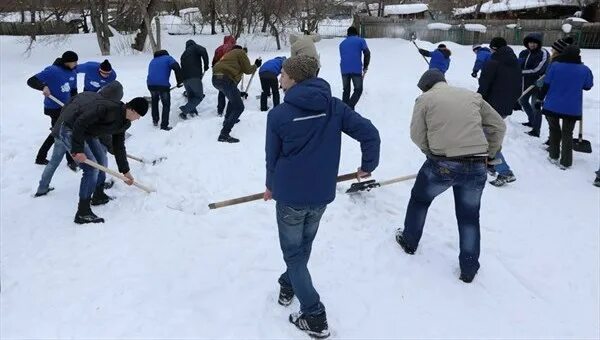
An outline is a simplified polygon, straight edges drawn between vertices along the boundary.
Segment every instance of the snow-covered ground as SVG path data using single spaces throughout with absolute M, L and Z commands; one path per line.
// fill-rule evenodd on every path
M 132 125 L 128 153 L 144 157 L 169 156 L 157 167 L 130 162 L 135 178 L 158 189 L 151 196 L 118 182 L 109 192 L 117 200 L 93 210 L 108 221 L 104 224 L 79 226 L 72 223 L 81 173 L 74 174 L 62 163 L 52 182 L 56 189 L 46 197 L 32 198 L 43 167 L 32 164 L 36 153 L 48 130 L 48 118 L 42 114 L 42 95 L 26 86 L 26 79 L 48 65 L 66 49 L 78 51 L 81 61 L 101 60 L 94 35 L 76 35 L 56 46 L 39 43 L 28 58 L 23 56 L 26 38 L 0 37 L 1 181 L 1 338 L 77 338 L 304 338 L 287 320 L 287 314 L 298 309 L 297 301 L 287 309 L 276 304 L 278 276 L 284 267 L 278 243 L 274 203 L 256 202 L 209 212 L 207 203 L 264 191 L 264 134 L 266 115 L 258 110 L 259 81 L 253 80 L 246 110 L 231 134 L 242 141 L 235 145 L 216 142 L 222 119 L 216 116 L 216 92 L 207 73 L 204 82 L 207 97 L 199 106 L 200 118 L 179 122 L 176 108 L 184 102 L 181 89 L 173 90 L 171 133 L 154 129 L 149 115 Z M 397 184 L 352 197 L 344 193 L 350 184 L 339 184 L 338 197 L 325 211 L 309 267 L 327 310 L 333 338 L 599 338 L 599 266 L 600 190 L 590 185 L 598 167 L 600 86 L 584 94 L 585 137 L 593 142 L 594 154 L 574 153 L 574 167 L 565 172 L 548 163 L 541 145 L 547 135 L 545 122 L 540 140 L 524 135 L 524 113 L 517 112 L 509 118 L 504 151 L 519 180 L 504 188 L 486 187 L 481 210 L 482 237 L 481 270 L 472 285 L 458 281 L 458 236 L 451 191 L 443 194 L 432 204 L 421 245 L 415 256 L 407 256 L 394 241 L 394 230 L 402 225 L 412 182 Z M 381 164 L 373 176 L 380 180 L 416 173 L 425 158 L 409 139 L 409 123 L 415 98 L 420 94 L 415 82 L 427 66 L 410 41 L 371 38 L 372 63 L 365 80 L 365 93 L 356 109 L 378 126 L 382 139 Z M 145 80 L 150 54 L 112 55 L 109 59 L 125 87 L 125 99 L 147 94 Z M 469 47 L 446 43 L 453 52 L 448 82 L 475 90 L 477 81 L 470 77 L 474 56 Z M 321 76 L 331 83 L 334 94 L 341 96 L 338 49 L 340 38 L 317 43 L 322 60 Z M 345 137 L 340 170 L 352 172 L 360 163 L 360 149 L 354 141 Z M 287 55 L 289 51 L 273 51 L 274 42 L 246 39 L 250 58 Z M 188 37 L 163 35 L 163 45 L 178 59 Z M 583 57 L 600 83 L 600 50 L 584 50 Z M 212 52 L 222 40 L 222 36 L 195 36 L 196 41 Z M 418 42 L 425 49 L 435 45 Z

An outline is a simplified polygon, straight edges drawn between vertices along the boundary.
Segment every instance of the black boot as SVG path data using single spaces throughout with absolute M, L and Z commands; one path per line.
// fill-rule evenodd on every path
M 292 287 L 287 285 L 280 279 L 279 278 L 278 282 L 280 285 L 280 291 L 278 301 L 279 304 L 283 306 L 288 306 L 292 303 L 294 296 L 294 292 Z
M 414 255 L 416 249 L 409 247 L 403 237 L 403 231 L 402 229 L 398 229 L 396 233 L 396 241 L 407 254 Z
M 105 194 L 104 191 L 104 186 L 103 184 L 99 186 L 98 186 L 93 194 L 91 201 L 91 205 L 94 206 L 102 205 L 108 203 L 112 198 Z
M 78 224 L 97 223 L 104 223 L 104 219 L 97 216 L 91 211 L 90 204 L 91 199 L 80 199 L 78 206 L 78 209 L 75 216 L 74 222 Z
M 289 315 L 289 321 L 295 325 L 299 329 L 305 332 L 310 336 L 315 338 L 322 339 L 329 337 L 330 333 L 328 329 L 328 325 L 325 310 L 323 312 L 317 315 L 307 315 L 300 313 L 294 313 Z
M 229 135 L 219 135 L 218 140 L 220 142 L 234 143 L 238 143 L 239 141 L 239 139 L 232 137 Z

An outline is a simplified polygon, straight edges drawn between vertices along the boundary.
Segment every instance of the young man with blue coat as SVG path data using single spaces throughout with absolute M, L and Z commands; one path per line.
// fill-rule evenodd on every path
M 576 122 L 582 119 L 583 90 L 588 91 L 593 87 L 593 75 L 590 69 L 581 62 L 580 49 L 573 45 L 565 48 L 564 52 L 554 59 L 548 70 L 544 79 L 544 84 L 540 94 L 543 99 L 543 113 L 546 117 L 550 128 L 549 145 L 549 160 L 564 170 L 572 166 L 572 140 L 573 132 Z
M 158 102 L 161 101 L 162 105 L 162 116 L 160 122 L 160 129 L 167 131 L 172 129 L 169 125 L 169 117 L 171 101 L 170 90 L 171 85 L 169 80 L 172 69 L 176 75 L 177 87 L 183 86 L 183 82 L 180 65 L 166 50 L 159 50 L 154 53 L 154 57 L 150 63 L 148 68 L 147 85 L 151 95 L 151 109 L 153 122 L 154 126 L 158 126 L 159 120 Z
M 76 70 L 77 73 L 84 73 L 84 91 L 96 92 L 113 81 L 116 80 L 117 74 L 112 68 L 112 66 L 108 60 L 105 60 L 101 63 L 92 61 L 77 65 Z
M 474 66 L 472 72 L 471 76 L 474 78 L 477 78 L 478 72 L 482 69 L 486 62 L 490 59 L 492 55 L 492 51 L 489 49 L 491 48 L 483 47 L 481 45 L 477 45 L 473 47 L 473 51 L 476 55 L 476 58 Z
M 54 63 L 35 75 L 29 78 L 27 83 L 31 88 L 42 91 L 45 97 L 44 102 L 44 114 L 50 117 L 51 121 L 51 128 L 59 118 L 62 106 L 49 98 L 50 94 L 63 103 L 67 103 L 71 98 L 77 94 L 77 75 L 75 71 L 78 59 L 78 55 L 72 51 L 65 51 L 61 57 L 56 59 Z M 39 150 L 36 157 L 35 164 L 45 165 L 48 164 L 47 155 L 54 142 L 54 138 L 49 134 Z M 77 166 L 69 154 L 65 154 L 69 166 L 73 171 L 77 171 Z
M 324 306 L 313 284 L 307 265 L 321 218 L 328 204 L 334 200 L 336 191 L 336 179 L 339 168 L 342 132 L 360 142 L 362 153 L 361 165 L 357 173 L 357 177 L 367 177 L 378 166 L 380 153 L 380 140 L 378 131 L 369 120 L 365 119 L 337 98 L 332 97 L 330 86 L 326 81 L 315 76 L 319 67 L 316 59 L 306 56 L 296 56 L 284 61 L 281 77 L 281 84 L 285 94 L 284 103 L 274 108 L 268 113 L 266 133 L 266 183 L 265 200 L 273 199 L 277 201 L 276 212 L 280 243 L 287 269 L 279 278 L 280 289 L 279 304 L 289 306 L 296 295 L 300 303 L 300 312 L 290 314 L 289 321 L 312 337 L 323 338 L 330 335 Z
M 347 37 L 339 44 L 340 59 L 340 63 L 343 85 L 343 92 L 342 101 L 354 109 L 362 94 L 363 90 L 363 80 L 369 66 L 371 53 L 364 38 L 358 36 L 358 31 L 353 25 L 347 29 Z M 354 88 L 352 95 L 350 97 L 351 85 L 351 81 Z M 364 57 L 364 63 L 361 57 L 361 53 Z
M 450 61 L 451 52 L 445 44 L 439 44 L 437 48 L 432 51 L 428 51 L 424 49 L 419 49 L 420 54 L 426 57 L 430 57 L 431 59 L 429 63 L 429 69 L 436 69 L 440 71 L 445 74 L 449 68 L 451 59 Z
M 280 102 L 279 89 L 279 83 L 278 78 L 281 72 L 283 63 L 286 59 L 286 57 L 283 56 L 277 57 L 267 61 L 260 67 L 259 74 L 262 90 L 260 101 L 260 105 L 261 111 L 268 111 L 267 100 L 269 96 L 273 95 L 273 107 L 277 106 Z

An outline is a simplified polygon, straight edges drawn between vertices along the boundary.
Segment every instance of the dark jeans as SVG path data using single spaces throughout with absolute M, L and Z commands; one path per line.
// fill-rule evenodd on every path
M 572 163 L 573 143 L 572 145 L 573 131 L 577 121 L 577 119 L 572 118 L 559 118 L 557 117 L 547 116 L 547 120 L 549 124 L 550 135 L 549 136 L 549 156 L 553 159 L 558 159 L 560 155 L 560 164 L 566 167 L 570 167 Z M 561 119 L 562 119 L 562 129 L 560 122 Z
M 45 140 L 37 153 L 36 160 L 42 160 L 47 159 L 48 153 L 50 149 L 54 143 L 54 138 L 50 133 Z M 52 109 L 44 108 L 44 114 L 51 118 L 51 129 L 55 125 L 61 113 L 61 109 Z M 64 154 L 68 163 L 73 163 L 74 161 L 68 152 Z
M 532 90 L 522 98 L 518 101 L 525 112 L 528 118 L 528 122 L 532 125 L 532 130 L 539 133 L 541 128 L 542 122 L 542 115 L 541 110 L 536 109 L 534 105 L 533 105 L 537 99 L 536 90 Z
M 220 91 L 219 90 L 218 97 L 218 103 L 217 110 L 218 114 L 223 114 L 226 104 L 226 98 L 224 94 Z
M 287 269 L 280 277 L 279 282 L 283 285 L 291 286 L 300 303 L 300 312 L 307 314 L 319 314 L 326 309 L 320 301 L 320 297 L 313 286 L 310 274 L 307 267 L 311 252 L 313 242 L 317 233 L 320 220 L 326 208 L 326 205 L 314 208 L 310 207 L 293 207 L 278 203 L 276 205 L 278 227 L 280 243 Z
M 244 105 L 239 91 L 235 83 L 226 76 L 213 76 L 212 81 L 214 87 L 225 95 L 228 101 L 223 127 L 220 134 L 224 136 L 229 134 L 244 110 Z
M 454 193 L 455 209 L 459 232 L 460 244 L 460 252 L 459 259 L 461 272 L 467 275 L 475 275 L 479 268 L 480 240 L 480 231 L 479 214 L 481 197 L 486 181 L 486 166 L 484 162 L 472 162 L 444 161 L 428 159 L 421 168 L 411 193 L 411 197 L 408 205 L 405 219 L 403 236 L 409 247 L 416 249 L 421 238 L 428 209 L 435 197 L 452 187 Z
M 182 113 L 187 114 L 191 113 L 196 112 L 196 108 L 203 99 L 204 97 L 203 89 L 202 78 L 192 78 L 184 81 L 184 85 L 187 96 L 188 101 L 185 105 L 180 107 Z
M 260 101 L 260 106 L 262 111 L 267 111 L 267 100 L 272 92 L 273 98 L 273 107 L 274 107 L 280 104 L 279 85 L 277 77 L 275 74 L 268 72 L 260 74 L 260 79 L 262 90 Z
M 170 104 L 170 91 L 165 91 L 151 90 L 151 108 L 152 118 L 154 123 L 159 123 L 159 112 L 158 103 L 160 99 L 162 106 L 162 112 L 161 127 L 168 127 L 169 123 Z
M 350 106 L 353 110 L 354 109 L 360 98 L 362 94 L 363 90 L 363 79 L 362 75 L 358 74 L 342 74 L 343 86 L 343 94 L 342 98 L 343 102 Z M 350 97 L 350 82 L 352 82 L 353 88 L 354 86 L 354 91 Z

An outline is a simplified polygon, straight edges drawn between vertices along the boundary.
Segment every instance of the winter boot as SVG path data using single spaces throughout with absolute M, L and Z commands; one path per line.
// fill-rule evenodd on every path
M 283 306 L 288 306 L 292 303 L 294 296 L 294 292 L 292 287 L 286 284 L 280 279 L 279 278 L 278 282 L 280 285 L 280 290 L 279 294 L 278 303 Z
M 104 189 L 106 190 L 112 188 L 115 182 L 113 182 L 115 181 L 111 179 L 107 181 L 105 181 L 104 185 Z
M 549 157 L 547 158 L 550 163 L 557 166 L 559 165 L 559 161 L 558 159 L 554 159 L 554 158 Z
M 46 165 L 50 162 L 47 159 L 43 158 L 37 158 L 36 157 L 35 164 L 40 165 Z
M 470 275 L 466 275 L 468 274 L 461 273 L 460 277 L 458 278 L 462 281 L 466 283 L 471 283 L 473 280 L 476 274 Z
M 524 122 L 526 123 L 522 123 L 520 124 L 526 127 L 532 127 L 532 123 L 528 122 Z
M 104 191 L 104 185 L 99 185 L 96 189 L 92 196 L 91 203 L 92 207 L 93 206 L 103 205 L 109 202 L 112 198 L 105 194 Z
M 77 172 L 79 168 L 78 169 L 78 164 L 75 162 L 71 162 L 67 164 L 67 165 L 71 171 L 72 170 L 73 172 Z
M 54 190 L 54 188 L 53 187 L 49 187 L 46 189 L 39 189 L 39 187 L 37 191 L 34 196 L 34 197 L 38 197 L 47 195 L 49 192 Z
M 74 222 L 78 224 L 97 223 L 104 223 L 104 219 L 99 217 L 92 212 L 90 206 L 90 199 L 80 199 L 78 206 L 78 209 L 74 218 Z
M 540 133 L 534 130 L 530 130 L 532 131 L 526 132 L 527 135 L 534 137 L 540 137 Z
M 600 187 L 600 175 L 597 175 L 594 182 L 593 183 L 594 186 L 599 187 Z
M 298 329 L 303 331 L 313 338 L 322 339 L 327 338 L 330 334 L 328 329 L 328 325 L 325 310 L 321 313 L 316 315 L 307 315 L 300 313 L 294 313 L 290 314 L 289 319 L 290 323 L 293 323 Z
M 493 180 L 488 183 L 492 184 L 492 185 L 497 187 L 501 187 L 508 183 L 510 183 L 516 181 L 516 177 L 511 173 L 507 175 L 500 175 L 500 174 Z
M 220 142 L 234 143 L 238 143 L 240 140 L 236 138 L 232 137 L 229 135 L 219 135 L 218 140 Z
M 160 130 L 168 131 L 172 130 L 172 127 L 166 126 L 165 127 L 161 127 Z
M 182 113 L 179 114 L 179 117 L 183 120 L 187 120 L 187 118 L 188 118 L 186 114 L 182 112 Z
M 407 254 L 414 255 L 416 249 L 409 247 L 403 237 L 403 230 L 401 229 L 397 229 L 396 236 L 396 241 Z

